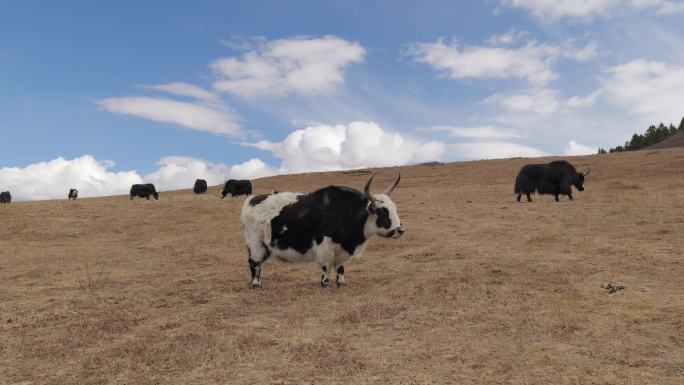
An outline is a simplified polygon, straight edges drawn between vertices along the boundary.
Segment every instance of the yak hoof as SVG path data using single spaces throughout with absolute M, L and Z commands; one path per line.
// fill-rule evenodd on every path
M 336 286 L 339 287 L 347 286 L 346 285 L 346 283 L 344 282 L 336 282 Z
M 324 288 L 328 288 L 329 286 L 329 282 L 321 281 L 321 287 Z
M 262 285 L 259 283 L 252 283 L 251 285 L 253 289 L 258 289 L 262 288 Z

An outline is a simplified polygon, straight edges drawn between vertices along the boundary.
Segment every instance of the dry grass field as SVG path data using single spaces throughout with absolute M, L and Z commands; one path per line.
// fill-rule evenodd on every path
M 218 187 L 212 187 L 206 196 L 195 196 L 190 191 L 162 192 L 159 201 L 129 200 L 127 196 L 62 201 L 22 202 L 0 206 L 0 384 L 639 384 L 684 384 L 684 148 L 571 158 L 576 165 L 592 165 L 585 192 L 576 192 L 574 202 L 538 196 L 532 204 L 515 202 L 512 191 L 515 174 L 528 158 L 378 169 L 375 189 L 380 191 L 400 171 L 404 178 L 393 196 L 408 232 L 400 240 L 373 238 L 365 256 L 346 265 L 347 287 L 320 289 L 318 272 L 314 264 L 290 265 L 270 259 L 262 271 L 263 289 L 253 291 L 238 217 L 242 199 L 218 200 Z M 367 170 L 264 178 L 254 182 L 255 193 L 282 190 L 307 192 L 333 183 L 362 188 L 368 176 Z M 609 283 L 625 286 L 613 295 L 600 286 Z

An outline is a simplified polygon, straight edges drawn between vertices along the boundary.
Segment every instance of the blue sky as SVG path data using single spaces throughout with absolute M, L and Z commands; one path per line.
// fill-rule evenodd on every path
M 84 1 L 44 2 L 33 1 L 3 2 L 0 23 L 0 190 L 11 188 L 20 199 L 60 198 L 70 186 L 80 186 L 87 196 L 124 193 L 132 181 L 153 181 L 166 189 L 183 188 L 200 176 L 214 183 L 229 177 L 257 177 L 271 174 L 392 165 L 434 160 L 446 161 L 524 156 L 581 154 L 622 143 L 630 134 L 658 121 L 678 123 L 684 113 L 684 42 L 684 2 L 664 0 L 587 0 L 572 2 L 541 0 L 494 0 L 486 1 L 300 1 L 96 2 Z

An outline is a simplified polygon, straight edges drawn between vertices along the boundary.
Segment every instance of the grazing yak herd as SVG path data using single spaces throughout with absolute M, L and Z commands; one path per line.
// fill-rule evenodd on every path
M 397 207 L 390 196 L 401 180 L 401 175 L 380 194 L 371 193 L 371 185 L 375 175 L 371 175 L 362 192 L 353 188 L 338 186 L 329 186 L 307 194 L 291 192 L 273 192 L 269 194 L 253 195 L 251 181 L 230 179 L 226 181 L 220 194 L 222 199 L 229 195 L 233 197 L 243 195 L 247 196 L 242 206 L 240 218 L 242 224 L 247 251 L 252 287 L 261 287 L 260 275 L 263 264 L 271 257 L 287 262 L 315 262 L 321 273 L 320 285 L 327 288 L 334 273 L 336 286 L 344 285 L 344 263 L 354 257 L 359 257 L 364 251 L 370 238 L 376 235 L 387 238 L 399 238 L 406 231 L 400 220 Z M 562 194 L 573 200 L 572 186 L 583 192 L 585 178 L 590 172 L 580 173 L 568 161 L 554 161 L 547 164 L 530 164 L 523 167 L 516 176 L 514 191 L 519 202 L 524 194 L 530 203 L 532 194 L 551 194 L 557 202 Z M 136 197 L 159 200 L 159 193 L 153 184 L 132 184 L 130 191 L 130 200 Z M 193 188 L 194 194 L 205 194 L 208 188 L 206 180 L 197 179 Z M 10 191 L 0 192 L 0 203 L 12 203 Z M 75 200 L 78 196 L 78 190 L 71 188 L 68 193 L 68 200 Z

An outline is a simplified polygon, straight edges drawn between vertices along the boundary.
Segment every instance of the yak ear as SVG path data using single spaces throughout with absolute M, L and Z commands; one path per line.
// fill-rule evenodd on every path
M 368 206 L 367 207 L 367 211 L 372 214 L 375 214 L 377 210 L 377 209 L 376 205 L 372 202 L 369 202 Z

